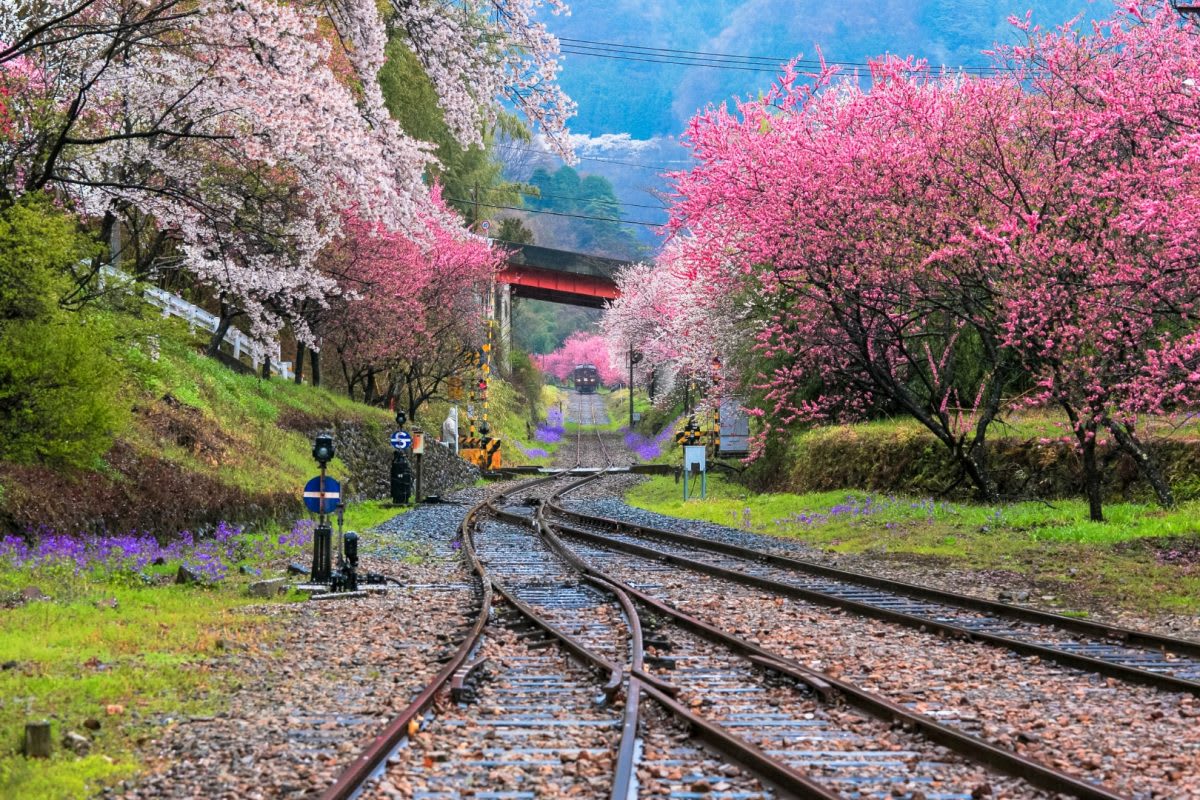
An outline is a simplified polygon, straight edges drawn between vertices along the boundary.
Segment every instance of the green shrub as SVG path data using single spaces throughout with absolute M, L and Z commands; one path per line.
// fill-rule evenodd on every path
M 52 207 L 48 200 L 27 196 L 19 203 L 0 212 L 0 326 L 9 321 L 41 319 L 53 315 L 57 310 L 59 301 L 70 286 L 67 270 L 89 254 L 90 241 L 77 231 L 72 218 Z
M 90 324 L 80 315 L 61 314 L 51 324 L 43 320 L 11 322 L 3 327 L 4 348 L 0 348 L 0 459 L 19 462 L 39 462 L 80 466 L 92 465 L 108 448 L 128 413 L 119 400 L 120 372 L 104 347 L 107 337 L 103 324 Z
M 0 350 L 0 460 L 82 466 L 92 464 L 107 450 L 124 413 L 117 396 L 121 378 L 119 366 L 114 362 L 114 329 L 108 316 L 89 312 L 67 312 L 59 304 L 72 285 L 68 270 L 89 254 L 90 240 L 76 229 L 74 221 L 42 198 L 28 198 L 0 213 L 0 339 L 5 344 Z

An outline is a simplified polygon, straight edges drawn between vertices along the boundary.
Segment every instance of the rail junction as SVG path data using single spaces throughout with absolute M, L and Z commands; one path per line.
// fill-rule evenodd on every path
M 1188 775 L 1130 775 L 1115 744 L 1098 761 L 1055 749 L 1054 719 L 1023 745 L 911 686 L 906 702 L 872 681 L 814 668 L 774 645 L 770 632 L 745 630 L 712 611 L 724 605 L 752 604 L 761 609 L 813 608 L 897 630 L 896 636 L 935 637 L 937 648 L 986 648 L 991 657 L 1011 660 L 1084 696 L 1125 693 L 1155 704 L 1146 714 L 1160 723 L 1172 707 L 1186 720 L 1200 692 L 1200 644 L 836 569 L 794 558 L 760 537 L 730 532 L 687 533 L 591 512 L 571 498 L 594 490 L 620 472 L 599 423 L 600 398 L 573 394 L 567 420 L 575 423 L 574 463 L 565 469 L 506 486 L 468 508 L 455 541 L 475 580 L 474 596 L 439 672 L 322 795 L 326 800 L 379 796 L 382 781 L 420 798 L 646 797 L 959 799 L 1068 797 L 1091 798 L 1189 797 L 1163 788 Z M 1200 742 L 1194 737 L 1176 744 L 1200 773 Z

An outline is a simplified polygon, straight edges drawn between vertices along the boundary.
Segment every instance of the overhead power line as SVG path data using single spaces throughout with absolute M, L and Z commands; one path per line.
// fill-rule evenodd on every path
M 663 59 L 585 50 L 576 49 L 563 46 L 560 51 L 565 54 L 600 57 L 615 60 L 682 66 L 687 66 L 764 73 L 780 73 L 783 64 L 772 66 L 750 66 L 702 61 L 688 61 L 677 59 Z
M 593 198 L 573 197 L 542 193 L 539 195 L 526 194 L 525 196 L 531 199 L 553 199 L 583 202 L 590 202 L 599 198 Z M 627 207 L 666 211 L 668 207 L 661 205 L 653 205 L 632 203 L 618 200 L 614 201 L 619 205 Z
M 669 170 L 679 168 L 668 163 L 654 164 L 648 164 L 596 157 L 582 156 L 576 156 L 581 160 L 615 164 L 659 171 Z M 558 157 L 547 151 L 524 147 L 512 144 L 498 144 L 497 149 L 511 149 L 544 156 Z M 673 163 L 679 165 L 691 164 L 690 161 L 681 160 Z
M 759 72 L 779 72 L 784 64 L 792 60 L 788 57 L 747 55 L 647 46 L 564 37 L 560 37 L 563 52 L 567 53 L 625 60 L 686 66 L 696 66 Z M 954 66 L 942 65 L 944 69 L 981 74 L 989 74 L 1008 71 L 1012 69 L 999 65 L 964 65 Z M 867 61 L 826 60 L 825 65 L 861 68 L 867 68 L 871 65 Z M 800 67 L 817 69 L 822 62 L 815 59 L 800 59 L 795 62 Z
M 666 223 L 660 223 L 636 220 L 628 220 L 617 218 L 588 215 L 513 207 L 450 197 L 446 199 L 453 202 L 488 208 L 536 214 L 543 214 L 563 217 L 598 221 L 613 222 L 621 224 L 638 225 L 649 227 L 665 227 Z

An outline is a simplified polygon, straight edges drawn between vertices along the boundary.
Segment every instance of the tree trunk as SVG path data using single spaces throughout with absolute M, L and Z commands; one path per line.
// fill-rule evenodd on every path
M 1089 519 L 1094 522 L 1103 522 L 1101 475 L 1096 452 L 1095 424 L 1089 424 L 1079 436 L 1081 443 L 1085 490 L 1089 507 Z
M 298 385 L 302 383 L 304 368 L 304 360 L 306 353 L 306 347 L 304 343 L 297 341 L 296 348 L 296 353 L 294 369 L 294 382 Z
M 1174 507 L 1173 491 L 1163 475 L 1156 460 L 1137 438 L 1133 431 L 1115 420 L 1105 419 L 1105 425 L 1114 437 L 1121 449 L 1133 457 L 1140 473 L 1152 487 L 1160 505 L 1164 508 Z
M 208 357 L 216 357 L 234 318 L 237 316 L 238 312 L 231 309 L 229 305 L 223 299 L 220 303 L 220 314 L 218 327 L 211 337 L 210 342 L 205 352 Z
M 374 369 L 368 369 L 364 381 L 364 403 L 369 405 L 374 403 L 377 395 L 376 372 Z
M 272 372 L 271 361 L 269 357 L 265 357 L 262 364 L 261 371 L 261 379 L 270 379 Z
M 410 420 L 415 421 L 417 418 L 417 410 L 420 404 L 420 399 L 416 390 L 415 381 L 410 379 L 406 381 L 408 398 L 408 415 Z
M 311 382 L 313 387 L 321 387 L 320 352 L 314 349 L 310 351 L 310 356 L 312 372 L 312 377 Z
M 999 490 L 995 481 L 991 476 L 987 460 L 986 448 L 982 442 L 977 442 L 969 449 L 962 452 L 960 460 L 968 477 L 975 485 L 978 498 L 983 502 L 994 503 L 999 501 Z

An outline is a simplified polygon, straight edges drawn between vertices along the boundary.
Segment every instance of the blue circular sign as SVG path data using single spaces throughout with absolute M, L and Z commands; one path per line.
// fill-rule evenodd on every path
M 311 513 L 328 514 L 333 513 L 341 502 L 340 484 L 335 478 L 318 476 L 313 478 L 305 485 L 303 495 L 304 504 Z
M 410 433 L 401 430 L 393 433 L 390 438 L 390 442 L 393 447 L 398 450 L 406 450 L 410 448 L 412 443 L 412 437 Z

